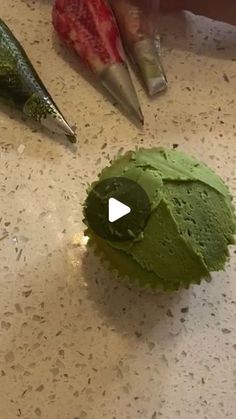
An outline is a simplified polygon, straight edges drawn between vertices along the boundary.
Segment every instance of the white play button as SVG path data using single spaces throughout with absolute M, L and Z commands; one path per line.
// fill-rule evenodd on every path
M 131 212 L 131 208 L 114 198 L 110 198 L 109 200 L 108 207 L 108 214 L 109 222 L 114 222 L 119 219 L 123 217 Z

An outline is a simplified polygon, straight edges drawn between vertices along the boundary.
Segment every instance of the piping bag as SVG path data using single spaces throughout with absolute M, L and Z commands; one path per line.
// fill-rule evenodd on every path
M 55 29 L 62 41 L 79 55 L 82 63 L 86 65 L 102 84 L 130 116 L 143 123 L 143 117 L 136 93 L 125 60 L 125 54 L 123 49 L 119 31 L 114 15 L 110 6 L 106 0 L 55 0 L 53 8 L 53 24 Z
M 76 137 L 74 132 L 65 119 L 49 94 L 32 65 L 26 53 L 7 25 L 0 19 L 0 97 L 14 104 L 17 109 L 24 113 L 27 117 L 40 123 L 44 126 L 52 131 L 64 136 L 72 143 L 76 143 Z
M 152 96 L 166 89 L 167 87 L 167 81 L 160 57 L 160 39 L 157 35 L 157 29 L 159 6 L 159 0 L 110 0 L 120 28 L 124 43 L 132 60 L 139 70 L 149 95 Z

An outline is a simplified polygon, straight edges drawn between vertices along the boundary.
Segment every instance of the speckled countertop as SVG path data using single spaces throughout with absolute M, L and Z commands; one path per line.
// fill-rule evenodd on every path
M 180 149 L 195 155 L 215 169 L 228 182 L 234 197 L 236 190 L 236 128 L 235 124 L 236 104 L 236 29 L 191 16 L 164 19 L 162 24 L 163 42 L 163 57 L 169 80 L 169 89 L 166 94 L 150 102 L 136 82 L 146 119 L 145 127 L 142 132 L 115 109 L 87 80 L 76 72 L 77 61 L 62 49 L 52 32 L 50 21 L 50 2 L 45 0 L 1 0 L 0 14 L 11 27 L 22 42 L 45 83 L 70 122 L 78 127 L 79 145 L 75 150 L 29 124 L 25 124 L 17 113 L 1 108 L 0 117 L 0 367 L 0 419 L 157 419 L 234 419 L 236 414 L 236 254 L 232 252 L 231 262 L 224 273 L 215 274 L 212 282 L 170 295 L 151 295 L 128 289 L 114 279 L 84 246 L 81 204 L 84 200 L 87 183 L 95 179 L 97 172 L 119 151 L 142 145 L 148 146 L 177 144 Z

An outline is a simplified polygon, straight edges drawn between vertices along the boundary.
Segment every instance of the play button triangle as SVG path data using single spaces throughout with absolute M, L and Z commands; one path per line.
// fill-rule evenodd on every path
M 131 212 L 131 208 L 114 198 L 110 198 L 108 204 L 108 214 L 109 222 L 114 222 L 123 217 Z

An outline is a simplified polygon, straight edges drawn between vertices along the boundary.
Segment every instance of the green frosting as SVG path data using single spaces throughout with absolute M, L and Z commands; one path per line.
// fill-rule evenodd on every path
M 50 114 L 55 117 L 56 117 L 56 113 L 51 104 L 45 97 L 40 97 L 37 93 L 33 93 L 29 99 L 26 102 L 24 106 L 24 113 L 31 118 L 39 122 L 43 119 L 47 118 L 48 114 Z
M 51 126 L 52 131 L 59 129 L 59 132 L 63 132 L 60 127 L 60 122 L 64 119 L 62 115 L 37 74 L 24 50 L 7 25 L 0 19 L 0 99 L 15 105 L 16 108 L 24 113 L 28 117 L 47 126 Z M 76 138 L 68 127 L 69 134 L 66 135 L 67 129 L 64 133 L 70 142 L 75 143 Z M 44 122 L 49 118 L 50 124 Z
M 110 267 L 116 269 L 121 277 L 127 276 L 131 282 L 138 282 L 139 286 L 169 290 L 175 290 L 181 286 L 188 287 L 190 283 L 200 283 L 202 278 L 209 279 L 211 271 L 218 271 L 223 269 L 228 258 L 228 245 L 234 244 L 234 235 L 236 231 L 235 215 L 231 197 L 227 187 L 221 179 L 210 169 L 198 161 L 175 150 L 167 150 L 160 148 L 154 149 L 141 149 L 134 152 L 129 152 L 112 162 L 111 166 L 104 169 L 100 176 L 99 181 L 115 176 L 123 176 L 134 180 L 144 188 L 150 199 L 152 212 L 144 230 L 140 237 L 128 242 L 109 242 L 97 237 L 89 228 L 90 244 L 95 245 L 97 252 L 110 263 Z
M 49 95 L 31 64 L 24 50 L 5 23 L 0 18 L 0 87 L 1 97 L 11 102 L 13 102 L 18 109 L 24 112 L 30 117 L 38 121 L 48 113 L 48 111 L 52 112 L 48 103 L 43 99 L 49 97 Z

